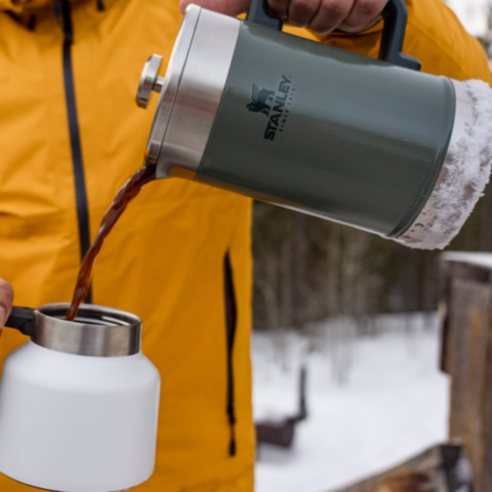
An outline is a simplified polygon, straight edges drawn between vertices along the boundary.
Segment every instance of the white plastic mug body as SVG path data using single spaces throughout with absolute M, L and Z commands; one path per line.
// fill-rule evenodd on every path
M 66 354 L 47 349 L 29 341 L 9 355 L 4 364 L 0 388 L 0 471 L 14 480 L 43 489 L 67 492 L 107 492 L 131 488 L 147 480 L 154 469 L 160 382 L 159 372 L 141 352 L 123 357 L 92 357 Z

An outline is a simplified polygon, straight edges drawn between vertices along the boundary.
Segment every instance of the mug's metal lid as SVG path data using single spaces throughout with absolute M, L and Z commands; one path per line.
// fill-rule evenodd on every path
M 231 64 L 238 36 L 241 22 L 237 19 L 203 9 L 195 5 L 190 5 L 186 10 L 164 78 L 159 76 L 159 69 L 162 58 L 158 55 L 151 56 L 145 65 L 137 94 L 137 105 L 146 108 L 152 92 L 161 92 L 148 141 L 145 158 L 148 163 L 156 165 L 156 177 L 161 178 L 173 175 L 184 176 L 182 170 L 195 173 L 200 163 L 217 112 Z
M 36 329 L 31 339 L 36 344 L 54 351 L 77 355 L 100 357 L 119 357 L 132 355 L 140 352 L 142 319 L 131 313 L 107 307 L 85 304 L 81 304 L 76 319 L 72 322 L 64 319 L 70 305 L 69 303 L 54 303 L 40 306 L 34 311 L 36 325 Z

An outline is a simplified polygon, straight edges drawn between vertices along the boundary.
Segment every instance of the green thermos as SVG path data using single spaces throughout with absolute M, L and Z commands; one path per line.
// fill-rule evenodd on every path
M 429 248 L 444 247 L 458 231 L 480 196 L 490 173 L 486 142 L 464 154 L 461 148 L 481 121 L 475 107 L 479 91 L 489 90 L 482 82 L 464 83 L 419 72 L 419 62 L 401 53 L 407 20 L 407 10 L 403 0 L 390 0 L 383 14 L 385 20 L 379 61 L 374 59 L 281 32 L 281 21 L 268 14 L 266 1 L 253 0 L 246 22 L 190 5 L 186 11 L 165 76 L 157 75 L 162 58 L 156 54 L 149 58 L 143 71 L 137 96 L 138 105 L 146 108 L 152 92 L 161 92 L 145 155 L 147 165 L 155 165 L 157 178 L 182 177 L 367 230 L 414 247 Z M 468 179 L 458 176 L 464 168 Z

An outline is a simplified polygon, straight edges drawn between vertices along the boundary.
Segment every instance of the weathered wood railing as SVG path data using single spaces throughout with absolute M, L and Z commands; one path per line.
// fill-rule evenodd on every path
M 450 438 L 462 441 L 472 468 L 475 492 L 492 492 L 492 254 L 484 253 L 449 253 L 441 255 L 441 281 L 440 310 L 442 317 L 443 334 L 441 368 L 451 376 L 451 392 L 449 430 Z

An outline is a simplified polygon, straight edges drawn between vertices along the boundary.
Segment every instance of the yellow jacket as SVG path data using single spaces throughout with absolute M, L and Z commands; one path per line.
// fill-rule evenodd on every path
M 104 0 L 104 10 L 99 10 L 97 0 L 79 0 L 61 5 L 56 18 L 49 0 L 0 0 L 0 207 L 0 276 L 14 284 L 17 305 L 35 306 L 49 302 L 70 301 L 82 251 L 95 236 L 102 215 L 127 177 L 140 167 L 155 105 L 146 112 L 137 108 L 133 99 L 143 65 L 149 54 L 160 53 L 167 62 L 181 21 L 177 0 Z M 184 180 L 172 179 L 150 183 L 126 212 L 106 242 L 94 270 L 92 302 L 134 312 L 144 319 L 143 351 L 161 371 L 162 384 L 156 472 L 148 482 L 133 490 L 153 492 L 185 492 L 252 491 L 255 441 L 251 407 L 251 382 L 249 349 L 251 326 L 251 261 L 250 244 L 251 202 L 248 198 Z M 480 45 L 464 31 L 452 12 L 439 0 L 409 0 L 409 23 L 404 51 L 422 61 L 424 71 L 460 79 L 479 78 L 491 82 L 487 61 Z M 360 35 L 335 34 L 318 37 L 324 42 L 373 56 L 377 55 L 381 24 Z M 3 333 L 3 357 L 26 339 L 8 328 Z M 1 476 L 0 491 L 12 492 L 33 490 Z M 65 38 L 60 23 L 68 33 L 70 21 L 73 25 L 73 45 Z M 237 453 L 230 456 L 231 426 L 235 434 Z M 227 328 L 235 332 L 232 351 L 228 350 Z M 233 327 L 235 300 L 237 320 Z M 307 36 L 309 32 L 289 29 Z

